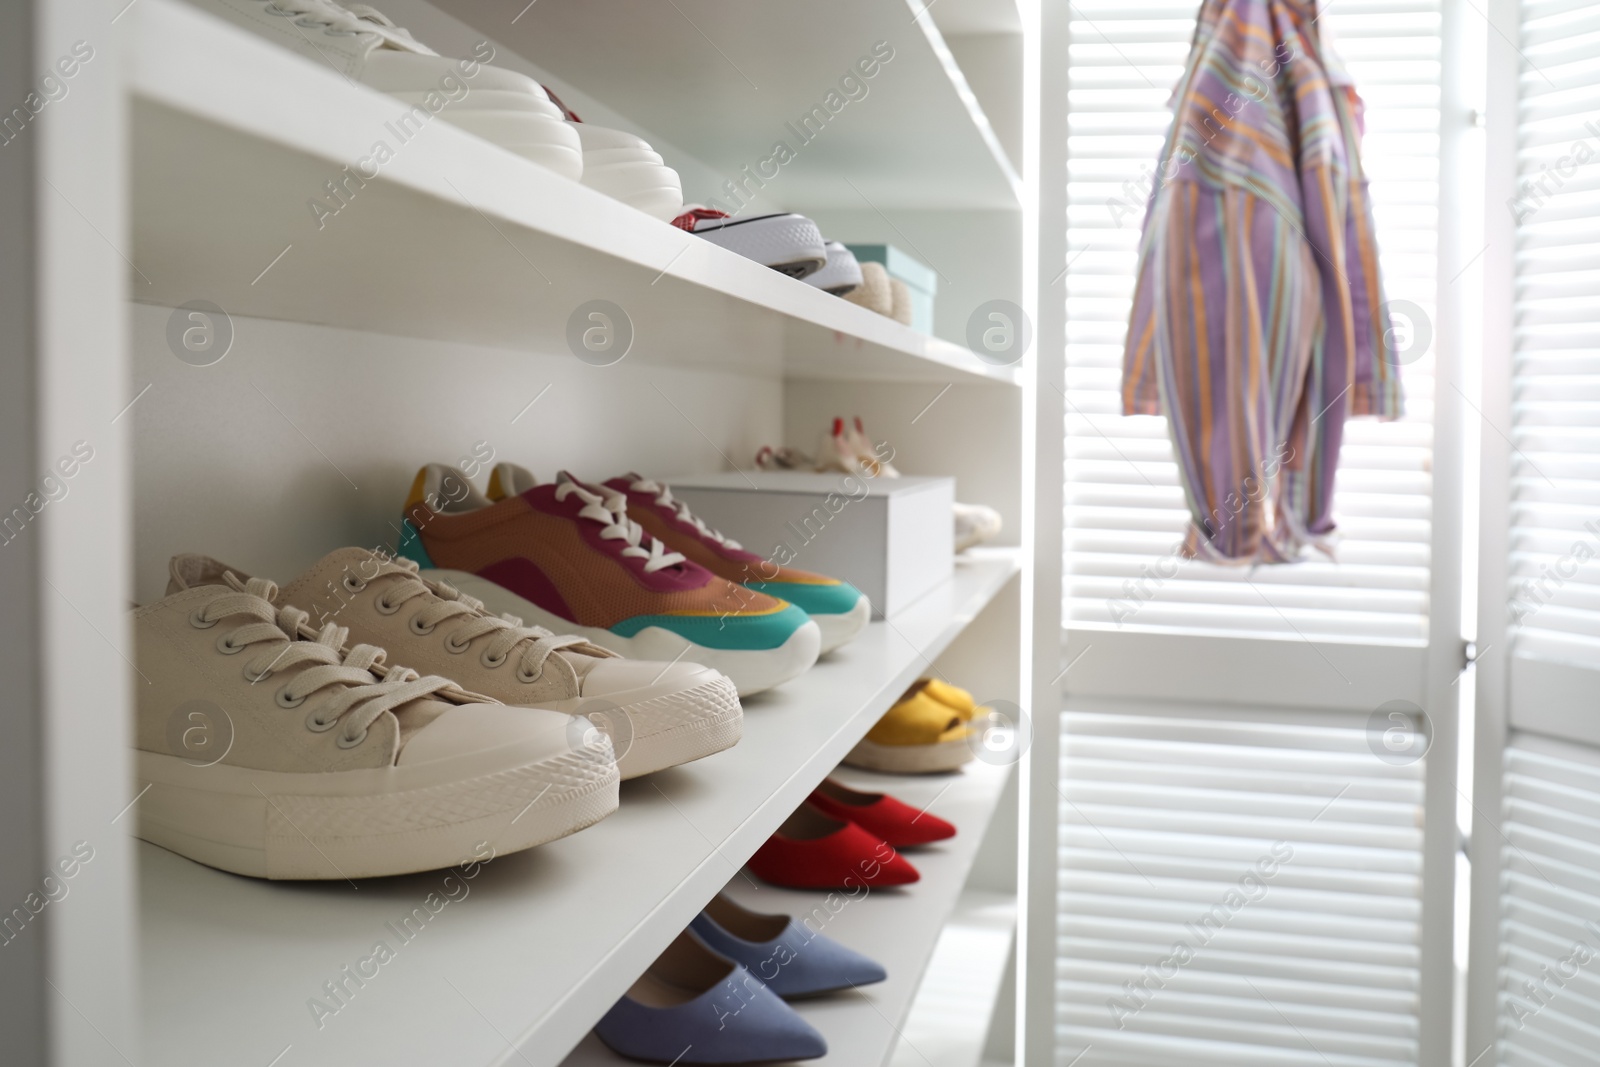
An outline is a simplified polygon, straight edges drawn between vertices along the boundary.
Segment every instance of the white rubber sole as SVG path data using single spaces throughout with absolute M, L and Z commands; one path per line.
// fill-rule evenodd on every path
M 882 745 L 863 739 L 845 757 L 842 762 L 848 765 L 864 769 L 893 773 L 934 773 L 955 770 L 973 759 L 975 755 L 967 738 L 924 745 Z
M 592 165 L 586 155 L 582 184 L 630 206 L 660 221 L 669 221 L 683 210 L 682 192 L 677 173 L 670 168 L 658 165 L 636 164 Z
M 483 601 L 493 612 L 508 613 L 561 634 L 576 634 L 631 659 L 668 662 L 683 660 L 715 669 L 733 681 L 740 697 L 764 691 L 799 676 L 814 664 L 821 650 L 821 632 L 814 620 L 798 628 L 781 647 L 765 650 L 714 649 L 691 642 L 677 634 L 658 627 L 646 627 L 630 639 L 597 627 L 585 627 L 548 612 L 499 585 L 471 573 L 436 568 L 427 573 L 429 578 L 446 581 L 461 591 Z
M 274 772 L 222 764 L 200 767 L 178 757 L 142 751 L 136 753 L 139 789 L 137 836 L 201 863 L 238 874 L 271 879 L 352 879 L 440 869 L 483 858 L 485 844 L 500 856 L 558 839 L 595 823 L 617 809 L 619 775 L 607 745 L 519 764 L 505 750 L 416 765 L 326 773 Z M 491 755 L 497 766 L 470 773 L 472 763 L 484 764 Z
M 662 221 L 669 221 L 681 213 L 683 205 L 681 181 L 677 172 L 664 164 L 662 158 L 641 141 L 624 135 L 597 137 L 599 133 L 616 134 L 593 127 L 578 126 L 584 144 L 582 183 L 600 192 Z
M 512 105 L 503 107 L 472 107 L 464 101 L 461 105 L 447 106 L 437 114 L 439 119 L 473 134 L 574 181 L 580 180 L 583 173 L 583 155 L 577 134 L 559 115 Z M 389 94 L 406 103 L 420 106 L 428 94 L 415 92 L 394 92 Z
M 617 696 L 580 697 L 540 704 L 542 708 L 576 714 L 590 712 L 598 706 L 608 713 L 615 709 L 626 721 L 624 726 L 597 722 L 610 735 L 621 777 L 625 780 L 691 762 L 730 748 L 742 738 L 743 713 L 734 684 L 725 678 L 682 691 L 623 702 Z
M 815 223 L 807 217 L 791 214 L 780 214 L 747 219 L 730 219 L 701 224 L 694 232 L 700 237 L 794 278 L 804 278 L 825 267 L 828 258 L 825 244 Z
M 826 654 L 842 646 L 859 635 L 871 619 L 871 603 L 864 595 L 848 613 L 827 615 L 814 614 L 809 617 L 818 624 L 821 635 L 821 654 Z
M 809 284 L 835 295 L 843 296 L 862 285 L 862 275 L 859 263 L 848 249 L 841 246 L 825 245 L 828 256 L 827 264 L 815 273 L 803 279 Z

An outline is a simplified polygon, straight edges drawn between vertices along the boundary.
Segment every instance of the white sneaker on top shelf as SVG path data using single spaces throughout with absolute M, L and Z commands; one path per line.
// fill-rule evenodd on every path
M 522 74 L 469 59 L 443 58 L 369 5 L 342 6 L 329 0 L 195 0 L 198 7 L 329 67 L 346 77 L 392 96 L 413 107 L 404 125 L 419 128 L 435 116 L 573 180 L 581 178 L 583 165 L 580 138 L 536 81 Z
M 585 123 L 547 86 L 544 91 L 577 132 L 582 143 L 583 163 L 582 183 L 662 221 L 672 221 L 683 209 L 680 177 L 645 140 L 625 131 Z

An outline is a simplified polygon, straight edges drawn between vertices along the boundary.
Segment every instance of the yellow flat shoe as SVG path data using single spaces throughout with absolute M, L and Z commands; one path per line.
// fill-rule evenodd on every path
M 924 678 L 915 683 L 901 699 L 907 699 L 919 693 L 924 694 L 953 710 L 963 722 L 969 723 L 985 721 L 992 713 L 992 709 L 985 706 L 978 705 L 970 692 L 938 679 Z
M 974 757 L 971 741 L 974 731 L 962 721 L 957 712 L 923 692 L 916 692 L 893 706 L 843 760 L 846 764 L 867 769 L 897 773 L 926 773 L 954 770 Z

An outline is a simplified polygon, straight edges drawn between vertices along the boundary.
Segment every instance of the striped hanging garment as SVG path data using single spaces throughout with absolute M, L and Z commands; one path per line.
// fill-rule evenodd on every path
M 1191 518 L 1184 549 L 1188 555 L 1225 563 L 1288 562 L 1309 544 L 1331 553 L 1333 485 L 1345 421 L 1350 416 L 1398 417 L 1402 408 L 1399 375 L 1379 278 L 1372 212 L 1358 151 L 1361 104 L 1342 69 L 1323 48 L 1316 0 L 1204 0 L 1184 77 L 1174 92 L 1174 122 L 1156 173 L 1140 245 L 1138 275 L 1124 359 L 1123 413 L 1166 415 Z

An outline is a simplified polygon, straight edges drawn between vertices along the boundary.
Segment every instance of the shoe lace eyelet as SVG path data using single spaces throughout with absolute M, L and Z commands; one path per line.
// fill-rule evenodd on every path
M 385 597 L 379 596 L 374 602 L 374 607 L 380 614 L 387 615 L 393 615 L 400 609 L 398 604 L 391 605 Z
M 206 608 L 202 607 L 192 612 L 188 620 L 192 626 L 197 629 L 206 629 L 214 626 L 221 620 L 214 620 L 206 619 L 204 613 Z
M 305 701 L 305 696 L 295 698 L 287 696 L 287 685 L 277 691 L 275 695 L 275 701 L 280 708 L 291 709 L 301 706 Z
M 339 748 L 346 749 L 354 748 L 364 742 L 368 735 L 368 729 L 363 729 L 359 734 L 352 737 L 347 734 L 341 733 L 336 742 Z
M 421 622 L 420 615 L 412 616 L 409 622 L 409 628 L 412 633 L 418 636 L 426 636 L 434 632 L 437 624 L 426 624 Z
M 520 666 L 517 671 L 517 676 L 518 680 L 524 683 L 532 683 L 538 681 L 542 676 L 542 669 L 531 672 Z
M 233 655 L 242 651 L 245 646 L 232 643 L 231 638 L 232 634 L 231 633 L 220 635 L 216 642 L 216 647 L 219 652 L 225 655 Z
M 333 728 L 337 724 L 337 720 L 325 721 L 321 720 L 315 710 L 314 710 L 306 716 L 305 724 L 308 729 L 314 732 L 321 733 Z
M 498 656 L 493 656 L 487 648 L 480 658 L 481 665 L 491 669 L 497 668 L 505 663 L 507 658 L 506 654 L 502 653 Z
M 366 588 L 367 583 L 350 575 L 346 574 L 342 580 L 342 584 L 345 589 L 352 593 L 359 593 Z
M 458 641 L 456 635 L 452 634 L 444 640 L 444 646 L 447 652 L 453 654 L 461 654 L 466 652 L 470 647 L 470 641 Z

